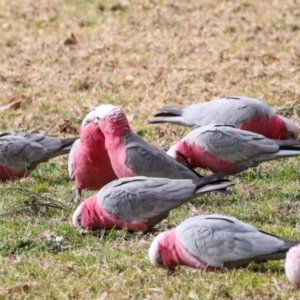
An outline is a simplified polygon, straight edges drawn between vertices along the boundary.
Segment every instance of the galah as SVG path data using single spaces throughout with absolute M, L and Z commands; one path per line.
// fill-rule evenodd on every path
M 270 260 L 276 260 L 285 259 L 287 251 L 292 247 L 299 244 L 299 242 L 286 240 L 279 237 L 260 230 L 235 218 L 221 215 L 203 215 L 190 218 L 183 222 L 174 229 L 159 234 L 153 241 L 149 250 L 149 257 L 152 264 L 157 267 L 166 267 L 173 270 L 177 265 L 183 265 L 199 269 L 212 270 L 225 267 L 229 269 L 239 267 L 246 267 L 249 263 L 254 262 L 260 263 Z
M 50 159 L 70 152 L 72 145 L 77 138 L 63 139 L 59 139 L 35 133 L 4 133 L 0 134 L 0 180 L 4 181 L 8 179 L 26 177 L 39 163 L 46 162 Z
M 287 252 L 285 264 L 285 271 L 286 275 L 291 283 L 297 286 L 300 286 L 300 245 L 293 247 Z
M 107 149 L 113 169 L 118 178 L 137 176 L 157 177 L 175 179 L 196 179 L 200 177 L 197 173 L 185 166 L 154 146 L 149 144 L 131 130 L 127 119 L 121 108 L 110 104 L 100 105 L 96 110 L 96 116 L 95 123 L 103 133 L 105 137 L 105 148 Z
M 149 123 L 172 123 L 192 127 L 197 127 L 205 125 L 217 124 L 224 125 L 230 125 L 245 130 L 261 134 L 272 139 L 279 139 L 283 140 L 288 139 L 297 139 L 299 132 L 299 128 L 290 120 L 282 116 L 276 114 L 263 102 L 257 99 L 241 96 L 231 96 L 231 97 L 219 99 L 208 102 L 187 106 L 167 106 L 162 108 L 160 113 L 156 114 L 155 117 L 166 117 L 164 118 L 159 118 L 152 121 Z
M 214 173 L 236 174 L 249 168 L 257 166 L 262 162 L 300 155 L 300 147 L 295 147 L 300 144 L 300 140 L 272 140 L 258 134 L 248 131 L 241 130 L 230 126 L 216 125 L 206 125 L 193 130 L 185 137 L 170 148 L 167 153 L 176 159 L 183 162 L 182 157 L 186 159 L 189 165 L 194 168 L 198 167 L 208 169 Z
M 197 183 L 190 179 L 174 179 L 147 177 L 141 176 L 117 179 L 102 188 L 98 193 L 81 203 L 75 211 L 72 220 L 74 226 L 92 230 L 101 229 L 121 229 L 126 228 L 131 231 L 147 231 L 151 229 L 162 220 L 168 217 L 169 212 L 189 200 L 209 192 L 216 191 L 225 191 L 228 187 L 234 184 L 226 179 L 222 179 L 223 173 L 197 179 Z
M 118 178 L 117 177 L 112 168 L 109 156 L 105 147 L 105 143 L 104 136 L 99 128 L 95 126 L 94 121 L 95 115 L 95 111 L 91 111 L 85 118 L 82 123 L 82 127 L 80 135 L 80 139 L 77 139 L 72 148 L 69 156 L 68 165 L 69 175 L 71 179 L 75 181 L 76 199 L 79 203 L 81 199 L 81 190 L 83 189 L 98 190 L 108 183 Z

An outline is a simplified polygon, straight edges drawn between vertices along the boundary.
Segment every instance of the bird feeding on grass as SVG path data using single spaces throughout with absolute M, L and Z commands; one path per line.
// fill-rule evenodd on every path
M 173 269 L 178 265 L 183 265 L 199 269 L 214 270 L 222 268 L 226 268 L 230 269 L 240 267 L 246 267 L 252 262 L 260 263 L 270 260 L 276 260 L 285 259 L 287 251 L 292 247 L 299 244 L 299 242 L 286 240 L 279 237 L 260 230 L 235 218 L 221 215 L 205 215 L 189 218 L 183 222 L 174 229 L 161 233 L 155 237 L 149 250 L 149 257 L 152 264 L 157 267 L 163 267 Z
M 4 133 L 0 134 L 0 179 L 2 181 L 15 178 L 21 178 L 29 175 L 31 171 L 35 169 L 40 163 L 46 162 L 50 159 L 55 157 L 69 153 L 74 142 L 78 137 L 66 139 L 60 139 L 36 133 L 12 133 Z
M 162 108 L 160 113 L 159 113 L 154 116 L 158 117 L 149 123 L 170 123 L 182 125 L 190 127 L 197 127 L 214 124 L 229 125 L 236 127 L 242 130 L 246 130 L 260 134 L 272 139 L 280 139 L 284 140 L 289 139 L 298 139 L 299 130 L 298 126 L 288 119 L 273 112 L 265 103 L 260 100 L 243 96 L 231 96 L 231 97 L 214 100 L 207 102 L 186 106 L 167 106 Z
M 192 130 L 189 134 L 174 145 L 170 147 L 167 153 L 182 163 L 188 162 L 189 166 L 195 168 L 199 167 L 204 169 L 208 169 L 214 173 L 236 174 L 249 168 L 258 166 L 262 162 L 296 156 L 300 155 L 300 140 L 272 140 L 258 134 L 238 129 L 230 126 L 218 125 L 206 125 Z M 183 156 L 185 160 L 181 160 Z
M 168 217 L 169 212 L 184 203 L 192 199 L 209 192 L 218 191 L 227 191 L 227 188 L 234 184 L 228 180 L 222 179 L 224 174 L 218 174 L 201 178 L 199 178 L 196 183 L 189 179 L 174 179 L 145 177 L 141 176 L 118 179 L 110 183 L 104 187 L 96 194 L 86 200 L 78 206 L 73 215 L 72 221 L 74 226 L 92 230 L 101 229 L 121 229 L 126 228 L 131 231 L 147 231 L 151 229 L 159 222 Z

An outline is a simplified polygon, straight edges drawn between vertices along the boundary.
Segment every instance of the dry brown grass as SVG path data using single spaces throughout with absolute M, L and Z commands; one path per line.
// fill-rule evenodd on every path
M 147 125 L 153 114 L 162 106 L 169 104 L 185 104 L 201 102 L 230 95 L 245 95 L 260 98 L 299 124 L 300 40 L 300 1 L 278 1 L 259 0 L 245 1 L 191 0 L 187 1 L 173 0 L 102 1 L 60 0 L 24 0 L 20 1 L 0 0 L 1 37 L 0 42 L 0 106 L 19 100 L 23 101 L 21 107 L 1 112 L 0 129 L 10 131 L 35 131 L 50 135 L 71 136 L 77 133 L 81 122 L 86 113 L 101 103 L 114 103 L 123 107 L 134 129 L 150 142 L 164 149 L 188 131 L 180 127 L 167 125 Z M 297 297 L 298 293 L 292 290 L 285 281 L 280 263 L 248 276 L 247 272 L 239 271 L 227 274 L 207 275 L 182 268 L 176 276 L 168 277 L 162 272 L 151 268 L 145 257 L 150 238 L 137 251 L 136 244 L 139 236 L 129 241 L 127 255 L 121 269 L 110 265 L 105 259 L 97 261 L 95 252 L 86 250 L 88 243 L 98 244 L 92 236 L 83 241 L 73 231 L 72 237 L 79 248 L 73 254 L 78 265 L 68 262 L 68 254 L 60 258 L 47 256 L 47 265 L 41 266 L 42 279 L 37 280 L 26 275 L 21 281 L 11 275 L 0 288 L 0 297 L 33 298 L 38 296 L 47 299 L 47 280 L 51 282 L 60 281 L 59 292 L 51 288 L 52 299 L 72 298 L 83 299 L 99 297 L 103 299 L 127 298 L 140 299 L 144 298 L 155 299 L 285 299 L 290 295 Z M 243 189 L 233 200 L 222 198 L 212 208 L 208 197 L 204 212 L 211 210 L 245 217 L 246 221 L 261 224 L 266 221 L 265 228 L 299 238 L 297 216 L 288 224 L 285 218 L 274 224 L 268 202 L 273 196 L 271 188 L 267 186 L 270 167 L 278 183 L 285 183 L 278 193 L 281 200 L 273 207 L 274 214 L 284 218 L 298 210 L 298 206 L 290 204 L 290 198 L 297 198 L 297 183 L 290 185 L 290 180 L 284 178 L 275 170 L 282 167 L 279 163 L 260 170 L 258 179 L 251 173 L 237 179 Z M 22 263 L 5 256 L 2 264 L 8 268 L 8 274 L 13 274 Z M 19 236 L 16 221 L 13 217 L 5 226 L 14 228 L 6 232 L 7 241 Z M 63 264 L 65 259 L 66 265 L 65 274 L 60 270 L 51 277 L 44 277 L 43 273 L 55 268 L 55 264 Z M 107 255 L 114 261 L 123 255 L 107 240 L 103 247 L 108 251 L 113 248 L 116 252 Z M 170 224 L 178 224 L 182 217 L 192 214 L 187 207 L 174 216 Z M 89 277 L 97 281 L 97 271 L 101 287 L 97 292 L 97 284 L 90 288 L 85 280 L 83 286 L 76 284 Z M 42 221 L 44 226 L 54 226 L 62 217 Z M 45 264 L 42 257 L 36 257 L 24 257 L 25 262 L 40 260 Z M 90 272 L 78 263 L 81 254 L 83 263 L 87 259 Z M 48 187 L 63 197 L 65 192 L 59 187 Z M 251 201 L 246 211 L 240 210 L 244 199 Z M 296 172 L 290 159 L 287 164 L 291 174 Z M 259 200 L 266 211 L 256 213 Z M 36 177 L 25 179 L 25 184 L 34 184 Z M 37 221 L 36 227 L 31 230 L 33 236 L 41 224 Z M 118 247 L 125 247 L 121 235 Z M 92 264 L 104 263 L 102 269 Z M 80 276 L 68 275 L 78 271 Z M 137 261 L 138 257 L 143 262 L 141 267 Z M 73 292 L 68 292 L 66 286 L 70 286 Z M 133 273 L 127 271 L 135 265 Z M 1 278 L 7 276 L 2 269 Z M 70 226 L 66 221 L 63 228 Z M 38 183 L 42 190 L 44 183 Z M 109 277 L 108 284 L 103 280 Z M 239 282 L 240 276 L 245 282 Z

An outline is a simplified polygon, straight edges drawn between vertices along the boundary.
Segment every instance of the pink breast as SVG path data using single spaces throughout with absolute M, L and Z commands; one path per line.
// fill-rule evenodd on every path
M 112 163 L 112 167 L 114 171 L 118 178 L 132 177 L 137 175 L 134 172 L 126 166 L 126 147 L 123 143 L 121 138 L 116 138 L 114 142 L 110 144 L 107 148 L 111 163 Z
M 192 167 L 195 168 L 199 167 L 204 169 L 208 169 L 214 173 L 218 173 L 220 172 L 229 174 L 234 172 L 234 168 L 235 164 L 233 162 L 223 159 L 222 158 L 212 154 L 198 145 L 196 144 L 190 145 L 186 142 L 183 142 L 178 145 L 178 149 L 181 153 L 185 155 L 189 162 Z
M 276 115 L 275 115 L 271 118 L 269 118 L 265 116 L 261 116 L 255 117 L 251 119 L 247 122 L 238 126 L 239 129 L 254 132 L 265 136 L 266 137 L 274 139 L 280 139 L 282 140 L 289 139 L 289 136 L 286 127 L 285 123 Z
M 202 269 L 206 267 L 205 263 L 200 261 L 192 255 L 183 247 L 181 243 L 177 238 L 176 234 L 176 230 L 172 230 L 165 235 L 164 240 L 159 243 L 159 252 L 162 259 L 165 265 L 171 268 L 175 267 L 177 265 L 184 265 L 195 268 Z
M 2 180 L 2 181 L 14 178 L 20 178 L 25 177 L 29 175 L 30 171 L 22 170 L 14 170 L 2 165 L 0 165 L 0 180 Z
M 113 180 L 118 179 L 112 168 L 109 156 L 105 148 L 103 142 L 103 145 L 98 145 L 98 147 L 94 148 L 83 145 L 79 146 L 74 155 L 74 159 L 76 166 L 74 171 L 75 179 L 75 186 L 80 189 L 85 189 L 98 190 Z
M 120 230 L 126 228 L 131 231 L 147 231 L 147 227 L 144 223 L 138 222 L 133 222 L 131 223 L 124 220 L 119 219 L 113 215 L 109 213 L 102 207 L 97 204 L 97 199 L 95 195 L 90 198 L 86 200 L 83 206 L 81 215 L 82 219 L 81 223 L 83 228 L 86 228 L 94 230 L 99 229 L 116 229 Z

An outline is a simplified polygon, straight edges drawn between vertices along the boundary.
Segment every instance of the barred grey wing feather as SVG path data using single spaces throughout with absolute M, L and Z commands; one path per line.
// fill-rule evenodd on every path
M 131 133 L 125 136 L 126 155 L 126 159 L 125 164 L 130 169 L 137 175 L 152 177 L 157 177 L 175 179 L 195 179 L 199 177 L 185 166 L 178 162 L 176 160 L 157 148 L 147 143 L 134 133 Z
M 255 260 L 256 257 L 273 254 L 281 251 L 281 248 L 285 246 L 285 241 L 278 237 L 261 232 L 257 228 L 233 218 L 229 218 L 224 216 L 210 215 L 205 216 L 190 218 L 178 226 L 176 230 L 177 236 L 179 240 L 187 251 L 201 261 L 210 266 L 217 267 L 222 267 L 226 262 L 244 260 L 248 263 Z
M 201 126 L 211 124 L 220 124 L 238 126 L 238 125 L 246 122 L 250 119 L 256 116 L 268 116 L 270 119 L 273 114 L 267 105 L 258 99 L 241 96 L 234 96 L 232 97 L 225 98 L 214 100 L 208 102 L 192 105 L 185 108 L 182 113 L 182 117 L 189 122 L 193 123 L 198 126 Z
M 195 143 L 215 155 L 230 161 L 236 162 L 254 159 L 255 161 L 255 157 L 264 154 L 271 154 L 275 153 L 279 150 L 279 146 L 273 141 L 264 137 L 264 136 L 228 126 L 221 126 L 207 125 L 194 130 L 185 138 L 189 144 Z
M 8 167 L 12 169 L 33 169 L 41 162 L 47 161 L 49 159 L 56 156 L 67 153 L 70 151 L 72 145 L 76 138 L 61 140 L 55 138 L 44 136 L 41 134 L 15 133 L 2 133 L 0 136 L 0 164 Z
M 101 189 L 97 195 L 97 203 L 102 206 L 110 213 L 119 218 L 130 222 L 137 221 L 146 223 L 149 222 L 151 223 L 151 219 L 167 213 L 174 208 L 193 197 L 196 187 L 192 180 L 171 180 L 164 178 L 149 178 L 141 176 L 131 178 L 131 183 L 128 178 L 119 179 Z
M 8 167 L 12 169 L 21 169 L 30 168 L 33 161 L 38 160 L 43 158 L 47 151 L 43 146 L 36 142 L 28 142 L 23 138 L 19 136 L 12 136 L 8 138 L 0 138 L 0 164 Z

